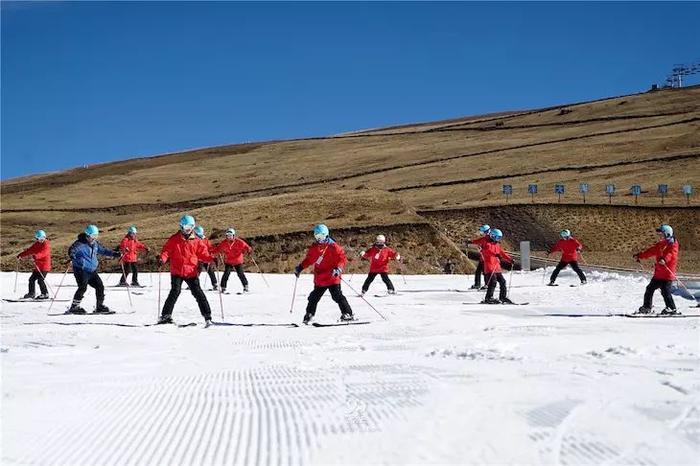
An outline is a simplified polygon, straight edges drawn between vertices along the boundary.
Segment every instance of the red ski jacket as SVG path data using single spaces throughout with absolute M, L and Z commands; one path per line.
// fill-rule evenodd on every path
M 370 260 L 370 273 L 389 273 L 389 261 L 397 257 L 397 253 L 392 249 L 388 247 L 379 248 L 375 246 L 373 246 L 362 255 L 363 260 L 364 259 Z
M 674 237 L 671 240 L 663 239 L 644 251 L 640 252 L 637 256 L 641 259 L 655 257 L 656 261 L 653 278 L 661 280 L 676 280 L 676 270 L 679 251 L 679 243 Z M 663 259 L 665 261 L 665 265 L 658 262 Z
M 42 272 L 49 272 L 51 269 L 51 249 L 49 241 L 45 239 L 44 243 L 37 241 L 31 246 L 19 254 L 18 257 L 25 257 L 32 256 L 37 267 Z
M 235 236 L 233 240 L 225 239 L 214 248 L 214 254 L 217 255 L 223 253 L 225 264 L 234 266 L 242 264 L 244 261 L 244 254 L 252 251 L 252 248 L 243 240 Z
M 199 240 L 205 244 L 205 245 L 209 254 L 212 256 L 212 260 L 215 255 L 215 247 L 208 238 L 203 238 Z M 208 262 L 204 262 L 207 263 L 212 262 L 210 261 Z
M 123 254 L 122 261 L 126 263 L 130 263 L 137 262 L 137 252 L 140 250 L 145 250 L 148 248 L 135 237 L 133 237 L 130 235 L 126 235 L 121 241 L 119 245 L 119 251 Z
M 319 243 L 315 243 L 309 247 L 306 256 L 300 265 L 303 270 L 313 264 L 314 282 L 315 286 L 324 287 L 339 284 L 341 284 L 341 276 L 334 277 L 332 274 L 333 269 L 337 268 L 344 269 L 347 262 L 346 255 L 342 247 L 329 238 L 327 242 Z
M 572 237 L 566 239 L 561 239 L 557 241 L 549 253 L 551 254 L 557 251 L 561 251 L 562 253 L 560 261 L 565 262 L 572 262 L 578 260 L 578 250 L 582 249 L 582 245 L 579 241 Z
M 192 233 L 186 238 L 181 232 L 177 232 L 168 239 L 161 250 L 160 259 L 163 262 L 170 260 L 170 274 L 176 276 L 186 278 L 193 278 L 198 276 L 198 262 L 211 262 L 212 258 L 207 249 L 206 244 Z
M 485 274 L 502 272 L 501 265 L 500 266 L 501 260 L 512 263 L 513 259 L 502 249 L 500 243 L 494 241 L 489 239 L 488 241 L 483 243 L 481 252 L 484 263 L 484 272 Z
M 474 239 L 469 240 L 467 244 L 472 244 L 477 245 L 480 249 L 487 242 L 491 239 L 487 236 L 481 236 Z

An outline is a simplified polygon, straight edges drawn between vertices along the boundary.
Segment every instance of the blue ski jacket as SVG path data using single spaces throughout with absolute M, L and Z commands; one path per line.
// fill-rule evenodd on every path
M 82 232 L 76 241 L 69 248 L 68 253 L 72 261 L 72 266 L 74 271 L 79 269 L 88 272 L 94 272 L 97 268 L 99 264 L 97 257 L 98 254 L 111 257 L 117 257 L 121 254 L 103 246 L 96 240 L 91 243 L 87 241 L 87 236 Z

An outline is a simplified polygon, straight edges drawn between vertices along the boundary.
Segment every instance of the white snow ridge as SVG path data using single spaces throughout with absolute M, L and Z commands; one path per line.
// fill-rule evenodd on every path
M 700 454 L 700 313 L 694 302 L 674 297 L 684 317 L 635 319 L 622 316 L 639 308 L 646 281 L 640 277 L 595 273 L 586 286 L 570 288 L 576 277 L 562 272 L 559 287 L 543 287 L 541 272 L 514 274 L 510 298 L 527 306 L 479 305 L 484 292 L 454 292 L 471 286 L 471 276 L 408 276 L 398 295 L 379 298 L 384 285 L 376 280 L 367 298 L 388 319 L 384 321 L 345 285 L 344 290 L 359 320 L 370 324 L 321 328 L 288 325 L 301 322 L 312 277 L 303 275 L 298 285 L 294 314 L 289 313 L 294 276 L 268 275 L 269 289 L 259 275 L 251 274 L 251 294 L 223 296 L 225 316 L 222 321 L 218 294 L 207 292 L 217 325 L 205 329 L 194 298 L 184 289 L 172 316 L 179 323 L 197 322 L 196 327 L 150 326 L 157 317 L 158 276 L 141 273 L 141 284 L 152 285 L 134 292 L 132 314 L 126 290 L 108 287 L 106 303 L 117 315 L 60 315 L 69 303 L 57 301 L 48 316 L 49 303 L 2 303 L 2 464 L 110 465 L 467 464 L 580 464 L 697 465 Z M 13 292 L 15 275 L 2 273 L 2 297 L 13 298 L 26 292 L 27 274 L 20 275 L 17 292 Z M 328 295 L 320 303 L 315 322 L 335 324 L 340 312 Z M 69 300 L 75 286 L 60 289 L 59 299 Z M 169 279 L 162 275 L 161 301 L 168 293 Z M 89 310 L 95 305 L 91 289 L 82 304 Z M 52 273 L 48 281 L 56 290 L 61 275 Z M 357 289 L 361 277 L 345 277 Z M 116 276 L 102 275 L 106 283 L 116 283 Z M 656 307 L 662 307 L 661 296 L 655 296 Z

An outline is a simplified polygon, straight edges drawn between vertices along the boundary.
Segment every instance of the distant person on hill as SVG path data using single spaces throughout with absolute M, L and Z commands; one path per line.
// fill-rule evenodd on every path
M 249 284 L 244 272 L 243 266 L 244 260 L 244 254 L 252 252 L 252 248 L 242 239 L 236 236 L 236 232 L 234 228 L 228 228 L 225 233 L 226 238 L 214 248 L 215 255 L 223 254 L 225 267 L 221 282 L 221 293 L 225 292 L 227 287 L 227 283 L 232 270 L 235 269 L 239 279 L 243 287 L 243 293 L 249 292 Z
M 474 245 L 478 247 L 480 256 L 474 277 L 474 284 L 469 288 L 474 289 L 482 289 L 481 279 L 484 269 L 484 260 L 481 251 L 483 244 L 489 241 L 489 236 L 490 226 L 486 224 L 480 226 L 478 230 L 479 236 L 473 239 L 467 240 L 467 245 Z
M 159 258 L 159 267 L 170 262 L 171 290 L 165 302 L 158 324 L 167 324 L 173 322 L 172 317 L 174 306 L 180 294 L 183 281 L 189 286 L 190 291 L 198 304 L 200 312 L 205 320 L 205 327 L 209 327 L 212 323 L 210 306 L 200 285 L 198 277 L 200 262 L 210 262 L 212 259 L 206 246 L 194 233 L 195 219 L 189 215 L 183 215 L 180 220 L 180 230 L 169 238 L 163 246 Z
M 576 272 L 582 285 L 588 283 L 585 275 L 578 265 L 578 255 L 582 250 L 583 246 L 578 240 L 574 238 L 569 229 L 565 229 L 560 232 L 561 239 L 558 240 L 546 257 L 558 251 L 562 251 L 560 261 L 552 272 L 548 286 L 556 286 L 555 281 L 560 271 L 568 265 Z
M 124 269 L 118 286 L 127 286 L 127 279 L 130 272 L 132 273 L 131 285 L 139 287 L 141 286 L 138 281 L 138 271 L 137 267 L 138 255 L 138 251 L 144 250 L 150 253 L 150 249 L 136 238 L 137 230 L 136 226 L 132 225 L 128 229 L 127 233 L 121 241 L 119 245 L 119 250 L 122 254 L 122 261 Z
M 47 274 L 51 269 L 51 247 L 44 230 L 36 230 L 34 237 L 36 241 L 28 248 L 18 254 L 16 258 L 20 259 L 30 257 L 35 266 L 29 279 L 28 287 L 28 293 L 23 296 L 23 299 L 35 299 L 35 285 L 38 280 L 41 293 L 36 299 L 43 300 L 48 298 L 48 291 L 45 282 L 45 278 Z
M 200 260 L 198 267 L 200 275 L 202 271 L 206 271 L 211 281 L 213 290 L 217 290 L 217 278 L 212 266 L 211 265 L 213 261 L 205 262 Z M 197 225 L 194 230 L 196 235 L 205 245 L 213 260 L 215 249 L 209 239 L 205 236 L 205 232 L 202 226 Z
M 361 252 L 361 259 L 370 261 L 370 268 L 369 273 L 362 287 L 363 296 L 368 290 L 371 284 L 379 273 L 382 280 L 386 285 L 388 294 L 396 294 L 395 289 L 388 275 L 389 269 L 389 261 L 393 259 L 397 261 L 401 259 L 400 254 L 386 246 L 386 239 L 384 235 L 378 235 L 373 246 L 366 251 Z
M 87 313 L 80 305 L 88 285 L 94 288 L 96 293 L 96 307 L 94 313 L 110 313 L 109 308 L 104 305 L 104 286 L 98 274 L 97 270 L 99 263 L 97 256 L 101 255 L 109 257 L 121 257 L 119 253 L 105 247 L 97 241 L 99 230 L 97 226 L 92 224 L 87 226 L 83 232 L 78 235 L 78 239 L 70 246 L 68 253 L 71 259 L 73 271 L 78 287 L 70 307 L 67 312 L 73 314 L 83 314 Z
M 634 255 L 634 259 L 637 261 L 648 258 L 655 258 L 656 262 L 653 276 L 645 291 L 643 304 L 638 311 L 639 314 L 648 314 L 652 313 L 652 305 L 653 295 L 656 290 L 660 289 L 666 306 L 660 313 L 660 315 L 679 315 L 680 313 L 676 308 L 674 300 L 672 296 L 671 289 L 672 282 L 677 279 L 676 274 L 676 270 L 679 251 L 679 244 L 674 235 L 672 227 L 666 224 L 662 224 L 656 230 L 659 237 L 659 241 L 647 249 Z
M 303 324 L 308 324 L 314 317 L 318 303 L 325 292 L 329 291 L 333 300 L 338 304 L 341 312 L 340 321 L 349 321 L 354 320 L 353 312 L 341 289 L 341 275 L 347 262 L 346 256 L 342 247 L 329 237 L 329 230 L 326 225 L 320 224 L 313 227 L 315 241 L 309 248 L 305 257 L 301 263 L 295 267 L 294 273 L 297 278 L 305 268 L 313 265 L 314 283 L 314 288 L 309 296 L 305 315 L 303 319 Z
M 501 230 L 494 228 L 489 230 L 488 239 L 481 246 L 481 252 L 484 264 L 484 277 L 487 288 L 486 296 L 482 303 L 487 304 L 514 304 L 507 297 L 507 288 L 506 281 L 502 274 L 501 264 L 501 260 L 510 263 L 511 269 L 513 266 L 513 260 L 501 247 L 500 242 L 503 236 Z M 494 299 L 493 296 L 497 282 L 499 286 L 499 299 Z

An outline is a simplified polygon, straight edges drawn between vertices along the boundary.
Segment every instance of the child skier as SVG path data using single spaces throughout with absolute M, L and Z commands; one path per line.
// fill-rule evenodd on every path
M 332 299 L 337 303 L 341 311 L 341 321 L 349 321 L 354 320 L 353 312 L 341 289 L 341 275 L 347 262 L 346 256 L 342 247 L 329 237 L 329 230 L 325 224 L 319 224 L 314 227 L 315 242 L 310 246 L 304 259 L 295 269 L 294 274 L 298 278 L 302 271 L 313 264 L 314 282 L 314 290 L 310 293 L 303 323 L 308 324 L 315 315 L 317 305 L 326 290 L 330 291 Z
M 130 272 L 132 273 L 132 277 L 131 286 L 141 286 L 138 282 L 138 271 L 137 269 L 138 251 L 143 250 L 150 253 L 150 249 L 136 238 L 137 231 L 136 227 L 133 225 L 128 228 L 126 236 L 122 240 L 119 245 L 119 249 L 122 254 L 122 261 L 124 268 L 123 273 L 118 286 L 127 286 L 127 279 Z
M 88 285 L 94 288 L 96 293 L 96 307 L 94 313 L 110 313 L 109 308 L 104 305 L 104 286 L 97 272 L 99 262 L 97 258 L 97 254 L 109 257 L 120 257 L 120 253 L 114 251 L 103 246 L 97 241 L 99 230 L 97 226 L 91 224 L 86 227 L 84 231 L 78 235 L 78 239 L 70 246 L 68 253 L 71 259 L 73 271 L 78 287 L 70 307 L 67 312 L 73 314 L 86 314 L 86 312 L 80 305 Z
M 513 266 L 513 259 L 503 250 L 499 244 L 503 236 L 501 230 L 494 228 L 489 230 L 488 241 L 482 243 L 481 249 L 484 265 L 484 277 L 487 288 L 487 292 L 485 298 L 481 303 L 488 304 L 514 304 L 507 297 L 507 290 L 506 281 L 502 274 L 501 264 L 501 260 L 508 262 Z M 494 299 L 493 296 L 496 285 L 498 281 L 499 289 L 499 299 Z
M 200 312 L 205 320 L 205 327 L 211 326 L 211 309 L 204 293 L 200 286 L 198 275 L 200 262 L 211 262 L 212 259 L 205 244 L 194 234 L 195 220 L 191 215 L 183 215 L 180 220 L 180 230 L 169 238 L 163 246 L 159 258 L 159 267 L 170 261 L 171 289 L 163 307 L 158 324 L 172 323 L 172 313 L 176 302 L 181 292 L 182 282 L 186 282 L 199 307 Z
M 558 251 L 562 251 L 560 261 L 552 272 L 548 286 L 555 286 L 556 279 L 560 271 L 569 264 L 578 276 L 582 285 L 587 283 L 586 276 L 580 268 L 577 261 L 578 255 L 582 249 L 582 244 L 572 236 L 570 230 L 566 229 L 560 231 L 560 238 L 546 257 Z
M 632 256 L 637 260 L 654 257 L 656 260 L 654 273 L 650 283 L 646 288 L 643 305 L 639 308 L 638 313 L 643 314 L 648 314 L 652 312 L 652 303 L 653 295 L 656 289 L 661 289 L 661 293 L 666 306 L 660 313 L 660 315 L 676 315 L 681 314 L 676 308 L 671 292 L 671 284 L 676 278 L 676 271 L 679 249 L 679 244 L 673 233 L 672 227 L 666 224 L 663 224 L 655 230 L 659 236 L 659 241 L 647 249 Z
M 388 275 L 389 269 L 389 261 L 393 259 L 399 261 L 401 258 L 397 252 L 386 246 L 386 239 L 384 235 L 378 235 L 374 245 L 368 250 L 361 253 L 361 259 L 370 261 L 370 268 L 369 273 L 362 287 L 363 296 L 368 290 L 371 284 L 378 274 L 380 275 L 387 288 L 388 294 L 396 294 L 395 289 Z
M 211 281 L 213 291 L 217 291 L 217 278 L 212 266 L 211 267 L 212 261 L 206 262 L 200 260 L 198 267 L 198 272 L 200 275 L 202 271 L 206 271 Z M 194 230 L 195 234 L 205 245 L 209 253 L 213 258 L 214 252 L 214 247 L 210 241 L 205 235 L 204 227 L 197 225 Z
M 252 248 L 242 239 L 236 236 L 235 229 L 229 227 L 226 231 L 226 239 L 217 245 L 214 250 L 214 254 L 224 254 L 225 269 L 221 281 L 221 293 L 225 292 L 227 287 L 227 283 L 232 270 L 235 269 L 239 279 L 243 287 L 243 292 L 249 292 L 249 285 L 243 269 L 244 258 L 244 254 L 252 252 Z
M 44 230 L 37 230 L 34 236 L 36 240 L 31 246 L 17 255 L 18 260 L 30 256 L 34 264 L 34 268 L 29 278 L 28 293 L 23 296 L 23 299 L 35 299 L 35 284 L 38 281 L 41 293 L 36 299 L 42 300 L 48 298 L 48 291 L 45 282 L 45 278 L 47 274 L 51 269 L 51 247 Z
M 481 249 L 484 243 L 485 243 L 489 240 L 489 236 L 490 226 L 486 224 L 479 226 L 479 236 L 476 238 L 467 241 L 467 245 L 471 244 L 476 245 L 479 249 L 480 255 L 477 267 L 475 272 L 474 279 L 474 284 L 469 288 L 474 289 L 483 289 L 481 285 L 481 276 L 483 275 L 484 265 L 483 257 L 481 253 Z

